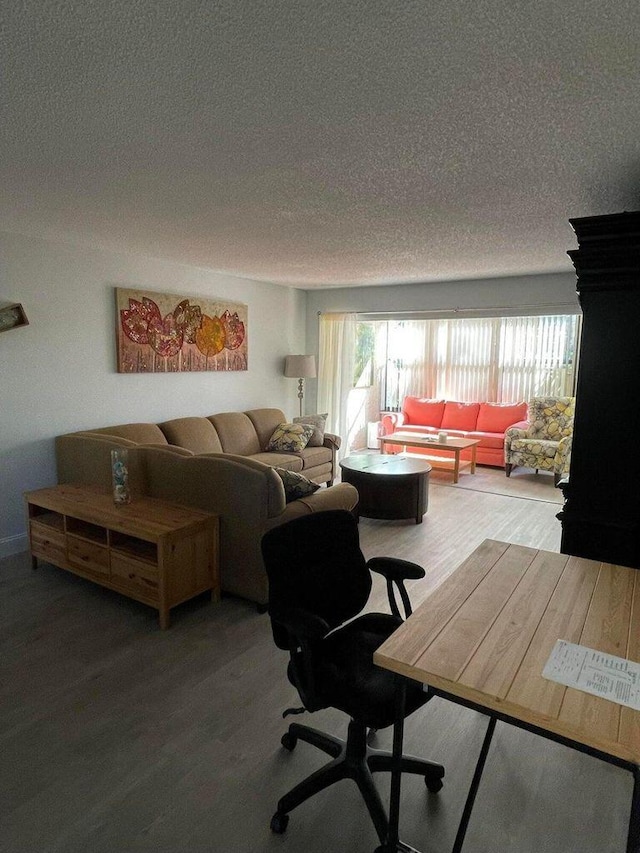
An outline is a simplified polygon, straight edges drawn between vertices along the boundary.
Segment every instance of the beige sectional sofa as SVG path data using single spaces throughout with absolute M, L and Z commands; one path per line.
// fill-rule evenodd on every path
M 67 434 L 55 438 L 58 482 L 96 483 L 109 488 L 111 483 L 110 451 L 116 447 L 129 449 L 129 479 L 132 492 L 178 502 L 216 513 L 220 518 L 221 579 L 223 591 L 241 596 L 262 605 L 267 603 L 268 587 L 260 550 L 260 540 L 266 530 L 300 515 L 327 509 L 354 509 L 358 499 L 357 491 L 345 482 L 333 486 L 339 437 L 325 433 L 323 446 L 307 447 L 298 453 L 265 451 L 276 426 L 288 420 L 279 409 L 257 409 L 245 412 L 222 413 L 206 417 L 186 417 L 159 423 L 132 423 Z M 282 481 L 274 467 L 296 471 L 314 482 L 328 485 L 310 495 L 287 502 Z

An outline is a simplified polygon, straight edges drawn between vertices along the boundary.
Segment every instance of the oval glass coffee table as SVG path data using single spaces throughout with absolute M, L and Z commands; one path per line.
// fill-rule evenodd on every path
M 428 487 L 429 475 L 432 466 L 427 462 L 419 459 L 376 453 L 364 453 L 349 455 L 340 462 L 342 481 L 350 483 L 359 491 L 359 501 L 355 511 L 358 515 L 378 519 L 398 519 L 415 518 L 416 525 L 421 523 L 428 506 Z

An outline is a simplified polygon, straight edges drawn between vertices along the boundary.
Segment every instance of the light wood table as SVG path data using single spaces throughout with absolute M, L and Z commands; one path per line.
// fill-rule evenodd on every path
M 160 628 L 168 628 L 170 608 L 210 589 L 213 602 L 220 599 L 219 548 L 219 516 L 193 508 L 148 497 L 134 497 L 130 504 L 114 504 L 111 491 L 88 485 L 66 484 L 25 493 L 33 569 L 40 559 L 146 604 L 158 610 Z
M 543 678 L 542 671 L 558 638 L 623 658 L 640 661 L 640 574 L 638 570 L 486 539 L 373 655 L 377 665 L 426 684 L 437 695 L 487 714 L 490 721 L 453 850 L 460 851 L 496 721 L 508 722 L 627 769 L 635 775 L 627 848 L 628 853 L 640 852 L 640 712 Z M 398 841 L 400 773 L 393 772 L 389 842 L 380 851 L 412 850 Z M 394 735 L 394 749 L 398 755 L 402 745 L 403 679 L 398 679 L 399 706 Z
M 420 454 L 436 470 L 445 470 L 453 472 L 453 483 L 458 483 L 461 468 L 468 466 L 471 474 L 475 474 L 476 462 L 476 450 L 479 440 L 451 437 L 447 437 L 446 441 L 439 441 L 436 435 L 432 437 L 419 433 L 412 433 L 408 431 L 397 431 L 390 435 L 381 437 L 381 452 L 385 453 L 385 446 L 399 446 L 404 448 L 411 447 L 429 450 L 435 449 L 453 454 L 453 459 L 447 459 L 438 455 Z M 461 461 L 460 456 L 463 450 L 470 450 L 471 457 L 469 461 Z

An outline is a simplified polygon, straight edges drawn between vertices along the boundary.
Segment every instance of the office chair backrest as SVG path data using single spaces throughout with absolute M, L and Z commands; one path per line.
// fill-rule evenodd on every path
M 360 613 L 368 599 L 372 585 L 371 576 L 359 545 L 359 536 L 357 524 L 352 514 L 344 510 L 332 510 L 301 517 L 274 528 L 265 534 L 262 540 L 262 553 L 269 581 L 269 610 L 272 615 L 278 609 L 300 608 L 319 616 L 333 629 Z M 281 649 L 289 648 L 286 632 L 272 619 L 274 640 Z

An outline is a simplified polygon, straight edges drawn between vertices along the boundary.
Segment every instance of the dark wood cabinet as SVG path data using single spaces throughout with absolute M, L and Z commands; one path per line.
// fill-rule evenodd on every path
M 569 220 L 577 236 L 579 248 L 568 252 L 576 269 L 578 294 L 583 313 L 583 327 L 579 359 L 573 444 L 569 478 L 563 489 L 565 504 L 559 516 L 562 524 L 561 552 L 608 562 L 640 568 L 640 476 L 635 440 L 640 433 L 640 211 Z

